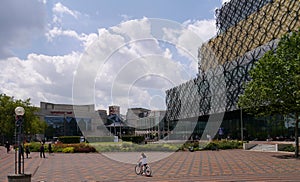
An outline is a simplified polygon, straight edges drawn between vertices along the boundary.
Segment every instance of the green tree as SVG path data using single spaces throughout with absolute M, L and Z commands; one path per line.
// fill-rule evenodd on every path
M 4 94 L 0 94 L 0 126 L 1 130 L 0 131 L 2 133 L 0 134 L 12 139 L 14 135 L 15 129 L 15 120 L 16 122 L 15 113 L 15 108 L 19 106 L 23 107 L 25 110 L 24 120 L 23 127 L 24 134 L 29 135 L 33 135 L 39 133 L 43 133 L 46 127 L 46 123 L 40 120 L 38 116 L 37 115 L 39 108 L 32 106 L 30 102 L 30 98 L 24 101 L 20 100 L 15 100 L 14 97 L 11 97 Z
M 254 68 L 249 73 L 252 80 L 246 83 L 244 93 L 240 95 L 238 103 L 239 107 L 243 108 L 247 111 L 256 115 L 270 115 L 278 113 L 283 115 L 294 114 L 295 118 L 295 135 L 296 149 L 295 154 L 297 158 L 299 154 L 298 128 L 299 122 L 300 100 L 300 31 L 296 31 L 288 34 L 282 37 L 279 42 L 276 50 L 272 50 L 266 53 L 260 60 L 256 62 Z

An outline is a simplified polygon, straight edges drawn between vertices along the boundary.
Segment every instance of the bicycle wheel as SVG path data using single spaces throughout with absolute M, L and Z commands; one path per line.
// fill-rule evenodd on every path
M 142 174 L 141 173 L 140 167 L 141 166 L 137 165 L 135 167 L 135 173 L 138 175 Z
M 146 176 L 151 176 L 152 175 L 152 171 L 150 166 L 148 165 L 147 164 L 145 172 Z

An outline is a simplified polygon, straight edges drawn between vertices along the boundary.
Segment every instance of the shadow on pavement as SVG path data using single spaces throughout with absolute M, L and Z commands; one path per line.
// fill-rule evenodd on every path
M 294 157 L 296 156 L 292 154 L 286 154 L 284 155 L 275 155 L 271 156 L 279 159 L 293 159 L 300 160 L 299 156 L 298 158 Z

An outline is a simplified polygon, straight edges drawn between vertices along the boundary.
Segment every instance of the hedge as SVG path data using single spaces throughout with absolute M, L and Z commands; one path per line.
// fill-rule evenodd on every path
M 59 139 L 59 141 L 66 144 L 79 143 L 80 143 L 80 136 L 60 136 Z
M 59 142 L 55 144 L 51 144 L 52 146 L 52 151 L 55 152 L 72 153 L 84 153 L 97 152 L 95 148 L 95 147 L 92 146 L 86 143 L 68 144 L 64 144 Z M 41 143 L 37 142 L 32 142 L 30 143 L 26 143 L 25 146 L 29 146 L 31 152 L 39 152 L 39 149 L 41 145 Z M 48 148 L 48 144 L 46 144 L 45 147 L 45 152 L 49 152 Z
M 122 136 L 122 140 L 125 141 L 129 141 L 134 143 L 139 144 L 143 143 L 145 141 L 145 137 L 143 136 L 127 135 L 129 136 Z
M 113 142 L 114 140 L 114 136 L 103 136 L 105 137 L 101 136 L 103 137 L 93 136 L 94 137 L 88 136 L 90 137 L 86 137 L 87 142 L 91 143 L 102 142 Z

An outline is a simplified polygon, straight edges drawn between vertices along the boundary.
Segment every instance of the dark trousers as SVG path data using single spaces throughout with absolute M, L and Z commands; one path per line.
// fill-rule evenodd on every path
M 42 157 L 45 158 L 45 154 L 44 151 L 41 151 L 40 154 L 41 159 Z

